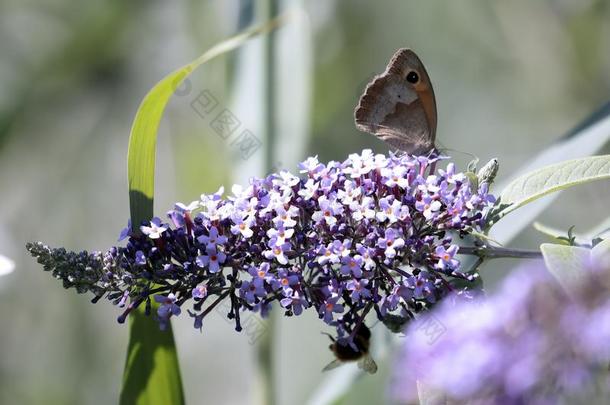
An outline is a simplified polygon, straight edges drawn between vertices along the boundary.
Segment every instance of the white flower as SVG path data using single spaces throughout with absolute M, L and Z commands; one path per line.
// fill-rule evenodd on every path
M 348 206 L 352 204 L 355 200 L 359 198 L 362 192 L 361 188 L 356 185 L 356 183 L 350 180 L 345 180 L 344 185 L 344 189 L 339 189 L 337 195 L 338 199 L 345 205 Z
M 186 205 L 180 202 L 179 202 L 175 204 L 175 208 L 177 211 L 184 212 L 191 212 L 199 207 L 200 202 L 198 201 L 192 201 L 190 204 Z
M 366 196 L 362 198 L 361 204 L 355 201 L 350 205 L 350 209 L 352 212 L 352 216 L 354 220 L 359 221 L 366 219 L 374 219 L 376 212 L 372 207 L 374 207 L 374 198 Z
M 250 229 L 253 224 L 253 220 L 244 220 L 240 214 L 237 213 L 232 216 L 232 220 L 234 224 L 231 227 L 231 233 L 236 234 L 241 233 L 242 236 L 247 239 L 253 236 L 253 231 Z
M 314 181 L 313 179 L 309 179 L 305 184 L 303 189 L 302 189 L 298 191 L 298 195 L 304 199 L 305 200 L 309 200 L 313 198 L 319 187 L 319 184 Z
M 140 229 L 142 233 L 146 235 L 151 239 L 159 239 L 164 232 L 168 229 L 166 225 L 162 224 L 160 218 L 154 217 L 150 222 L 150 226 L 141 226 Z
M 281 205 L 274 209 L 277 215 L 274 219 L 273 217 L 273 222 L 276 227 L 282 225 L 288 228 L 291 228 L 295 226 L 297 222 L 292 218 L 298 217 L 299 213 L 299 208 L 291 205 L 288 209 L 284 209 L 284 205 Z
M 385 168 L 381 169 L 381 174 L 384 178 L 384 184 L 389 187 L 393 187 L 397 185 L 401 188 L 406 188 L 409 186 L 409 182 L 406 177 L 407 173 L 407 169 L 403 166 L 397 166 L 393 168 Z

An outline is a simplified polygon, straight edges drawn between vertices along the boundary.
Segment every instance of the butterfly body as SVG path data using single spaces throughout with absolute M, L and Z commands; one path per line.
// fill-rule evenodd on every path
M 435 149 L 435 141 L 437 121 L 437 114 L 435 96 L 429 77 L 421 61 L 415 53 L 409 49 L 404 48 L 398 50 L 394 55 L 383 73 L 375 77 L 367 86 L 355 110 L 355 120 L 356 126 L 359 130 L 373 134 L 386 142 L 392 147 L 411 154 L 425 154 Z

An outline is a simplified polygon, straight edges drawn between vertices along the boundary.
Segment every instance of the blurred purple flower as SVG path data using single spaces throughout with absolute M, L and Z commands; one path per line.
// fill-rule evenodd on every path
M 437 310 L 413 323 L 406 331 L 407 337 L 395 365 L 390 392 L 393 399 L 402 403 L 418 400 L 418 392 L 415 381 L 429 390 L 444 395 L 449 403 L 555 404 L 570 398 L 578 403 L 585 403 L 587 395 L 601 396 L 610 394 L 607 384 L 599 393 L 598 379 L 610 362 L 610 286 L 607 282 L 610 266 L 601 272 L 594 269 L 582 269 L 584 276 L 568 295 L 544 269 L 529 267 L 509 275 L 497 294 L 484 301 L 475 300 L 445 299 Z

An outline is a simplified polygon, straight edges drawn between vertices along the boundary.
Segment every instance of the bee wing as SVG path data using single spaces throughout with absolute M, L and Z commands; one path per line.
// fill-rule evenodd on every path
M 367 355 L 363 356 L 358 362 L 358 367 L 363 370 L 369 373 L 370 374 L 375 374 L 377 371 L 378 367 L 376 363 L 371 356 L 367 354 Z
M 344 364 L 345 363 L 337 359 L 335 359 L 323 368 L 323 372 L 331 370 L 336 368 Z

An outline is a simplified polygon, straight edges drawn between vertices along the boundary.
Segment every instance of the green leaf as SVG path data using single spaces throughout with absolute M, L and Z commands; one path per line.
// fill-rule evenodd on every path
M 496 185 L 496 190 L 503 190 L 512 180 L 532 171 L 548 165 L 571 159 L 580 158 L 594 154 L 610 141 L 610 102 L 606 106 L 592 114 L 567 135 L 561 137 L 531 159 L 528 160 L 528 164 L 523 167 L 513 174 L 511 179 Z M 503 244 L 507 244 L 515 237 L 548 207 L 559 194 L 555 194 L 519 209 L 519 216 L 515 216 L 509 221 L 503 221 L 493 225 L 490 235 Z
M 147 316 L 139 309 L 130 315 L 130 337 L 127 356 L 123 378 L 123 383 L 120 398 L 120 405 L 137 404 L 185 404 L 177 352 L 170 323 L 165 331 L 160 331 L 158 323 L 151 316 Z
M 131 130 L 128 153 L 128 179 L 130 198 L 130 207 L 133 230 L 138 231 L 141 221 L 149 220 L 153 215 L 154 177 L 156 143 L 157 131 L 165 108 L 173 92 L 192 71 L 204 63 L 220 55 L 236 48 L 252 37 L 269 31 L 282 24 L 287 17 L 285 15 L 274 19 L 265 24 L 245 31 L 213 47 L 192 62 L 172 72 L 155 85 L 144 98 L 137 111 Z
M 566 161 L 541 168 L 521 176 L 510 183 L 502 192 L 500 198 L 500 204 L 504 207 L 499 214 L 499 218 L 520 207 L 551 193 L 569 188 L 573 186 L 594 181 L 610 179 L 610 155 L 603 155 Z
M 557 280 L 564 289 L 569 294 L 574 284 L 579 282 L 583 274 L 583 270 L 589 266 L 591 255 L 591 250 L 586 248 L 546 243 L 540 246 L 547 269 Z
M 144 98 L 138 109 L 131 129 L 128 153 L 128 178 L 131 216 L 133 231 L 138 232 L 140 223 L 153 217 L 154 180 L 156 143 L 157 132 L 162 115 L 171 96 L 184 79 L 199 66 L 213 58 L 236 48 L 252 37 L 269 31 L 277 27 L 287 19 L 289 15 L 283 15 L 257 27 L 245 31 L 213 47 L 194 61 L 172 72 L 155 85 Z M 177 354 L 170 324 L 167 331 L 160 331 L 157 322 L 143 314 L 143 310 L 139 309 L 130 316 L 130 337 L 120 400 L 120 404 L 145 404 L 149 405 L 162 404 L 184 404 L 184 398 Z
M 543 224 L 539 222 L 534 222 L 533 227 L 538 231 L 550 238 L 556 243 L 566 245 L 570 244 L 569 238 L 570 234 L 573 239 L 574 244 L 579 245 L 591 245 L 591 238 L 588 238 L 584 235 L 573 233 L 569 234 L 569 231 L 562 230 Z

